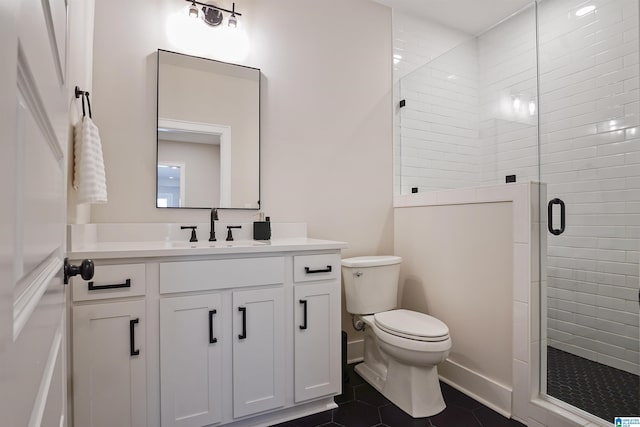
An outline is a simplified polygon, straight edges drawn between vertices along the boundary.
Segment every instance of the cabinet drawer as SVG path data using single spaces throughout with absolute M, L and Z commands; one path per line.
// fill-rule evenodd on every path
M 196 291 L 230 288 L 244 286 L 255 286 L 277 284 L 284 283 L 284 257 L 264 257 L 259 258 L 213 260 L 160 263 L 160 294 L 179 292 Z
M 94 278 L 88 282 L 78 277 L 71 278 L 72 294 L 73 301 L 97 300 L 102 299 L 117 298 L 135 296 L 140 296 L 145 294 L 145 264 L 123 264 L 115 265 L 95 266 Z
M 323 255 L 308 255 L 294 256 L 294 282 L 304 282 L 321 280 L 338 279 L 340 276 L 341 260 L 339 254 L 327 254 Z

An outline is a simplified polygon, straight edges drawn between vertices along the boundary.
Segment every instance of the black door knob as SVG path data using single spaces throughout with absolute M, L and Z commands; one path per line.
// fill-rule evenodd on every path
M 94 275 L 94 263 L 91 259 L 86 259 L 81 262 L 80 266 L 70 265 L 67 258 L 65 258 L 64 263 L 64 284 L 68 284 L 69 278 L 80 274 L 83 280 L 91 280 Z

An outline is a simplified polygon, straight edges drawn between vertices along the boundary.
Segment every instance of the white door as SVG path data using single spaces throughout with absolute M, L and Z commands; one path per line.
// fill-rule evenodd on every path
M 147 349 L 145 345 L 145 300 L 78 305 L 73 308 L 73 365 L 74 427 L 146 427 L 146 369 L 145 364 Z
M 341 371 L 340 292 L 339 281 L 328 282 L 295 286 L 294 297 L 295 314 L 294 337 L 294 365 L 295 401 L 299 402 L 318 397 L 339 393 L 341 389 Z
M 222 382 L 222 346 L 224 341 L 221 337 L 222 329 L 221 318 L 222 314 L 220 293 L 194 296 L 164 298 L 160 300 L 160 352 L 161 374 L 161 417 L 162 426 L 197 427 L 221 422 Z
M 284 405 L 284 333 L 285 329 L 284 318 L 284 291 L 282 287 L 233 292 L 233 413 L 235 418 L 279 407 Z
M 70 100 L 66 72 L 67 1 L 63 0 L 1 0 L 0 5 L 0 136 L 1 140 L 0 181 L 2 186 L 0 208 L 0 408 L 1 424 L 7 426 L 66 426 L 65 412 L 64 289 L 60 274 L 65 252 L 66 194 L 66 150 L 69 128 L 68 104 Z

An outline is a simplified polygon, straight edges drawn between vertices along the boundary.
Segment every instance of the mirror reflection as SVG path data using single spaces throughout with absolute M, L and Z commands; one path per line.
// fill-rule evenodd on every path
M 158 50 L 157 187 L 156 206 L 160 208 L 212 208 L 259 209 L 259 110 L 260 70 L 253 68 L 166 51 Z

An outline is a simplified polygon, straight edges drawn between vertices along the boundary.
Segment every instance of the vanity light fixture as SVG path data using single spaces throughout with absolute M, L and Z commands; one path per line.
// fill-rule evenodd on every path
M 192 4 L 188 9 L 189 16 L 197 18 L 199 15 L 198 5 L 201 6 L 201 10 L 203 13 L 203 18 L 204 22 L 211 26 L 219 26 L 223 21 L 223 12 L 229 13 L 231 14 L 227 20 L 228 26 L 233 28 L 237 27 L 238 20 L 237 16 L 241 16 L 243 15 L 235 10 L 235 2 L 232 6 L 232 10 L 225 9 L 214 5 L 192 0 L 184 0 Z

